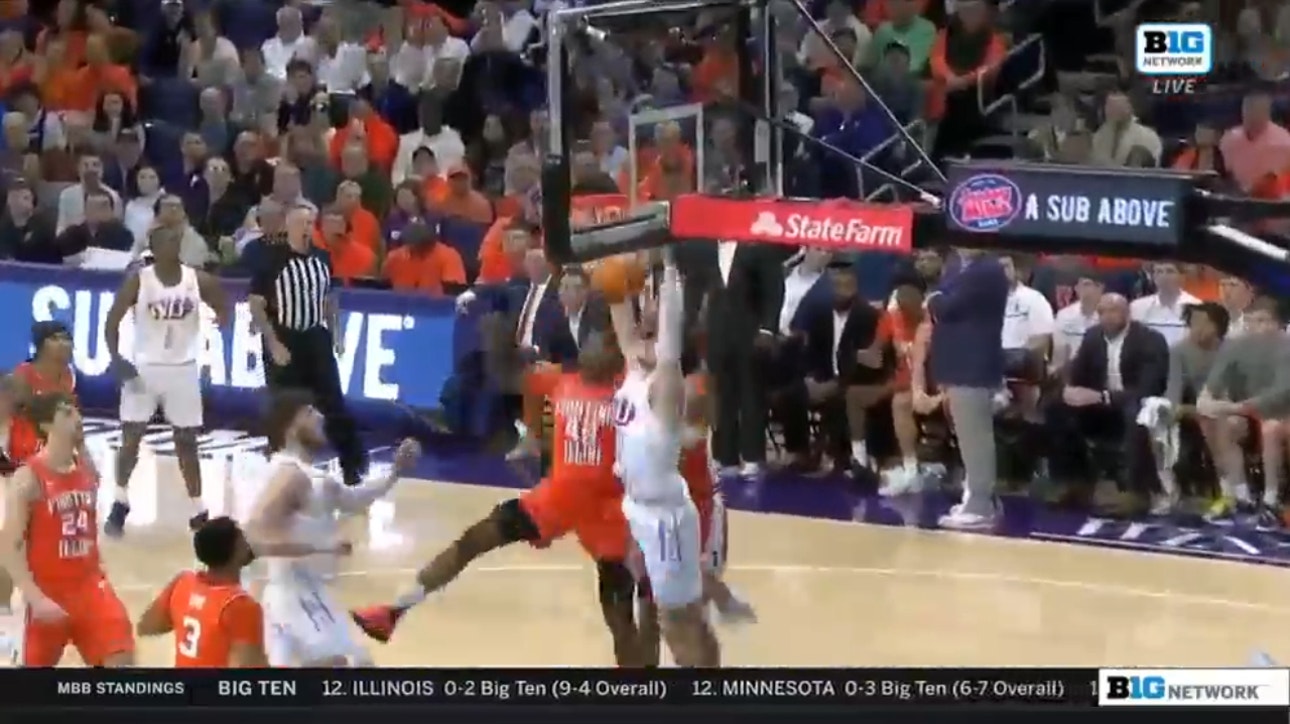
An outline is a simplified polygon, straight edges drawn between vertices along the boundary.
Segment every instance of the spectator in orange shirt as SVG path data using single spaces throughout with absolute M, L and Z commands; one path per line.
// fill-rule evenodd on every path
M 889 8 L 890 0 L 866 0 L 862 12 L 862 19 L 867 28 L 876 29 L 884 22 L 891 19 Z M 930 0 L 914 0 L 913 4 L 916 9 L 916 14 L 925 18 Z
M 349 142 L 362 142 L 367 150 L 369 160 L 388 174 L 398 149 L 399 137 L 393 127 L 373 111 L 369 103 L 362 99 L 356 99 L 350 107 L 350 121 L 348 125 L 336 131 L 331 140 L 329 148 L 333 165 L 339 165 L 342 151 Z
M 938 35 L 932 49 L 930 68 L 934 83 L 934 96 L 944 98 L 944 112 L 936 139 L 933 158 L 966 155 L 968 150 L 983 134 L 985 124 L 980 112 L 976 86 L 981 79 L 995 72 L 1006 54 L 1006 46 L 993 27 L 990 18 L 990 9 L 983 0 L 960 0 L 955 7 L 955 16 Z
M 673 156 L 666 156 L 660 158 L 642 181 L 639 196 L 640 200 L 655 201 L 670 200 L 681 194 L 693 192 L 694 186 L 692 168 L 680 158 Z
M 447 177 L 447 192 L 439 200 L 431 200 L 428 205 L 432 211 L 450 217 L 458 218 L 483 225 L 490 225 L 494 220 L 493 206 L 485 196 L 472 188 L 470 171 L 463 163 L 448 170 Z
M 708 44 L 700 61 L 694 68 L 691 79 L 695 101 L 703 102 L 714 101 L 727 94 L 732 95 L 738 91 L 738 62 L 736 50 L 736 37 L 732 26 L 724 26 L 719 32 L 716 38 Z
M 447 183 L 439 172 L 437 159 L 432 149 L 425 145 L 416 149 L 412 154 L 413 175 L 420 180 L 421 188 L 420 192 L 422 200 L 427 204 L 433 204 L 442 199 L 447 193 Z
M 377 271 L 377 258 L 375 253 L 367 246 L 351 237 L 351 230 L 344 214 L 338 207 L 332 206 L 323 211 L 319 220 L 319 235 L 315 237 L 315 244 L 329 253 L 334 276 L 347 283 L 355 279 L 376 277 Z
M 87 5 L 79 0 L 59 0 L 56 9 L 53 24 L 38 35 L 36 45 L 37 54 L 44 55 L 54 41 L 61 41 L 63 45 L 63 57 L 67 65 L 72 68 L 79 67 L 85 58 L 85 49 L 87 38 Z
M 369 248 L 379 260 L 384 254 L 384 246 L 382 241 L 380 224 L 376 216 L 362 206 L 362 189 L 358 182 L 347 180 L 338 185 L 336 193 L 335 206 L 345 217 L 349 228 L 349 238 Z
M 67 56 L 67 42 L 61 38 L 53 38 L 48 44 L 42 56 L 37 56 L 33 74 L 33 80 L 39 89 L 46 108 L 51 111 L 66 111 L 73 110 L 72 106 L 77 68 L 69 62 Z
M 500 219 L 491 226 L 486 235 L 480 251 L 480 270 L 477 281 L 481 283 L 494 284 L 508 281 L 518 274 L 522 268 L 524 258 L 528 250 L 536 245 L 539 232 L 538 226 L 530 222 L 523 215 L 515 218 Z
M 21 33 L 15 29 L 7 29 L 0 32 L 0 96 L 7 94 L 8 90 L 18 84 L 30 79 L 33 73 L 30 54 L 25 50 Z
M 392 251 L 386 259 L 382 269 L 382 276 L 390 282 L 392 289 L 399 291 L 414 291 L 436 297 L 457 294 L 466 290 L 466 276 L 462 259 L 458 251 L 440 240 L 437 229 L 417 220 L 405 227 L 402 235 L 403 245 Z
M 100 93 L 109 89 L 120 91 L 127 97 L 133 107 L 138 107 L 137 86 L 128 68 L 124 66 L 112 63 L 104 37 L 96 34 L 87 39 L 85 48 L 86 66 L 77 71 L 73 83 L 71 103 L 75 110 L 91 111 Z

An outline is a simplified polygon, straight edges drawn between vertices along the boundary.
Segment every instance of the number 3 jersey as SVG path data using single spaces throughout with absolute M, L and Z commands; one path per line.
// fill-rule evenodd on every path
M 136 365 L 181 365 L 197 361 L 201 332 L 201 308 L 202 304 L 197 272 L 189 267 L 181 267 L 180 282 L 173 286 L 165 286 L 158 277 L 154 266 L 148 266 L 139 271 L 139 290 L 134 310 L 134 361 Z
M 175 642 L 175 668 L 228 668 L 233 645 L 240 643 L 263 645 L 264 632 L 263 613 L 259 604 L 235 582 L 214 580 L 205 572 L 187 571 L 177 576 L 159 597 L 165 607 L 173 627 Z

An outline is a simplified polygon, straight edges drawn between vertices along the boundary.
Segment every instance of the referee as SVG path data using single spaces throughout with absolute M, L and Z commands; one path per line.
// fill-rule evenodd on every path
M 325 417 L 325 430 L 331 444 L 338 453 L 346 484 L 353 485 L 359 482 L 367 464 L 366 453 L 353 419 L 346 410 L 334 353 L 341 353 L 338 305 L 334 294 L 331 261 L 327 252 L 311 244 L 312 210 L 298 206 L 287 213 L 286 230 L 270 239 L 251 276 L 249 302 L 252 317 L 262 334 L 265 350 L 266 383 L 271 389 L 302 388 L 312 392 L 316 405 Z

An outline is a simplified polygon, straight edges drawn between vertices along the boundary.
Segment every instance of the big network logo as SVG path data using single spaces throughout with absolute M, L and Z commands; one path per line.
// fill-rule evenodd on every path
M 1098 697 L 1100 706 L 1290 706 L 1290 671 L 1283 669 L 1257 668 L 1249 669 L 1104 669 L 1099 672 Z
M 341 313 L 342 351 L 336 356 L 342 390 L 346 394 L 374 400 L 409 400 L 399 382 L 410 377 L 398 374 L 400 338 L 417 329 L 419 319 L 403 315 L 350 311 Z M 114 299 L 114 292 L 99 290 L 70 290 L 58 284 L 36 287 L 31 297 L 31 317 L 33 321 L 60 320 L 71 325 L 73 334 L 75 367 L 81 375 L 92 379 L 107 373 L 111 359 L 105 336 L 107 315 Z M 235 306 L 231 328 L 221 329 L 215 325 L 213 311 L 204 307 L 204 329 L 197 356 L 212 386 L 239 389 L 262 389 L 265 381 L 260 334 L 254 331 L 249 306 L 243 302 Z M 120 328 L 121 348 L 126 353 L 132 349 L 133 323 L 128 316 Z
M 1168 95 L 1183 95 L 1196 92 L 1205 75 L 1212 71 L 1214 50 L 1213 33 L 1209 25 L 1193 23 L 1154 23 L 1139 25 L 1136 30 L 1135 65 L 1137 72 L 1150 80 L 1152 92 Z

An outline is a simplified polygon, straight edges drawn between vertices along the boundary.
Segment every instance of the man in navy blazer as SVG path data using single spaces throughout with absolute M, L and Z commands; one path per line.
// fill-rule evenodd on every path
M 945 391 L 966 473 L 962 501 L 939 521 L 944 528 L 975 529 L 991 527 L 994 516 L 994 487 L 996 480 L 996 451 L 993 430 L 993 398 L 1004 379 L 1004 354 L 1000 343 L 1009 284 L 999 260 L 976 250 L 959 251 L 961 264 L 957 272 L 947 275 L 928 299 L 933 326 L 929 356 L 929 373 L 936 385 Z
M 609 311 L 602 298 L 591 292 L 588 275 L 581 267 L 571 266 L 563 270 L 559 282 L 558 294 L 560 315 L 543 317 L 540 321 L 542 326 L 535 331 L 535 344 L 542 360 L 557 365 L 566 370 L 576 369 L 580 349 L 593 332 L 605 332 L 610 328 Z
M 526 376 L 532 364 L 542 357 L 542 331 L 559 323 L 562 314 L 558 297 L 559 275 L 552 273 L 541 248 L 530 248 L 524 260 L 522 274 L 503 284 L 476 286 L 458 297 L 458 307 L 479 305 L 485 316 L 480 320 L 480 336 L 488 379 L 509 403 L 511 413 L 520 411 L 528 430 L 541 421 L 541 401 L 524 398 Z M 514 457 L 537 454 L 536 439 L 525 437 L 513 453 Z

